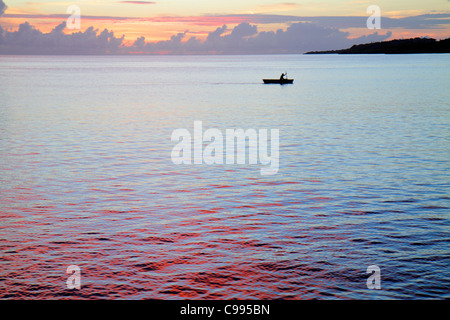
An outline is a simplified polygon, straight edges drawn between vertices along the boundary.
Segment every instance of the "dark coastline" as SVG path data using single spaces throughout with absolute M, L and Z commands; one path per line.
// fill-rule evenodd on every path
M 351 48 L 339 50 L 317 51 L 312 51 L 304 54 L 415 54 L 438 53 L 450 53 L 450 38 L 438 41 L 431 38 L 415 38 L 413 39 L 395 40 L 380 42 L 356 45 L 353 45 Z

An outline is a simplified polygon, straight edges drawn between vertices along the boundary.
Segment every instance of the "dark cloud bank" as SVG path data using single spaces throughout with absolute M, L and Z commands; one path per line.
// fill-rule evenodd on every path
M 21 24 L 18 30 L 13 32 L 5 31 L 0 28 L 0 54 L 121 54 L 136 53 L 159 54 L 262 54 L 302 53 L 313 50 L 341 49 L 355 44 L 385 40 L 391 36 L 390 32 L 383 34 L 375 33 L 355 39 L 348 39 L 349 34 L 336 29 L 323 27 L 310 23 L 294 23 L 285 30 L 279 30 L 275 32 L 258 32 L 257 26 L 246 23 L 241 23 L 229 31 L 226 25 L 209 33 L 206 40 L 202 41 L 195 37 L 186 38 L 186 33 L 180 33 L 168 40 L 157 42 L 146 42 L 143 37 L 137 39 L 133 45 L 127 47 L 123 43 L 123 37 L 116 37 L 113 32 L 106 29 L 100 32 L 92 27 L 83 32 L 76 32 L 72 34 L 64 34 L 65 22 L 57 26 L 50 33 L 43 33 L 27 23 Z
M 181 33 L 173 37 L 169 40 L 155 43 L 145 43 L 144 38 L 137 39 L 132 48 L 136 51 L 141 52 L 169 52 L 179 54 L 202 53 L 235 54 L 269 54 L 302 53 L 311 49 L 309 48 L 338 48 L 345 47 L 354 43 L 361 43 L 384 40 L 391 36 L 391 32 L 384 35 L 375 33 L 370 36 L 356 39 L 348 39 L 349 34 L 333 28 L 326 28 L 310 23 L 294 23 L 285 30 L 278 30 L 275 32 L 258 32 L 257 26 L 246 23 L 242 23 L 230 30 L 224 25 L 209 33 L 205 42 L 192 37 L 184 41 L 186 37 L 185 33 Z
M 318 17 L 319 21 L 299 22 L 293 22 L 286 29 L 268 32 L 258 31 L 257 23 L 267 23 L 268 17 L 271 23 L 275 16 L 251 16 L 262 21 L 244 22 L 229 30 L 225 25 L 208 34 L 207 39 L 202 41 L 195 37 L 188 37 L 185 32 L 172 36 L 169 40 L 157 42 L 146 42 L 144 37 L 139 38 L 130 46 L 124 45 L 124 36 L 116 37 L 113 32 L 106 29 L 100 32 L 92 27 L 82 31 L 71 34 L 64 34 L 65 22 L 59 24 L 50 33 L 44 33 L 38 30 L 28 23 L 22 23 L 17 31 L 11 31 L 3 30 L 0 25 L 0 54 L 128 54 L 132 53 L 153 54 L 278 54 L 301 53 L 309 51 L 332 50 L 347 48 L 355 44 L 369 43 L 386 40 L 393 34 L 389 31 L 375 32 L 368 36 L 364 36 L 354 39 L 349 39 L 349 33 L 337 29 L 348 27 L 353 24 L 365 25 L 365 19 L 358 17 L 348 17 L 350 21 L 339 19 L 347 17 Z M 0 0 L 0 15 L 6 10 L 5 4 Z M 415 19 L 414 28 L 419 23 L 425 20 Z M 393 24 L 391 20 L 382 20 L 386 23 Z M 330 20 L 334 23 L 337 27 L 330 26 Z M 410 24 L 413 19 L 404 20 Z

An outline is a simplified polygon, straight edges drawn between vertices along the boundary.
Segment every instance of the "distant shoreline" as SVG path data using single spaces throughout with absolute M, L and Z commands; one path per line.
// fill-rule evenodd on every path
M 450 53 L 450 38 L 438 41 L 431 38 L 415 38 L 411 39 L 406 39 L 378 42 L 365 44 L 355 45 L 348 49 L 306 52 L 305 54 L 423 54 L 446 53 Z

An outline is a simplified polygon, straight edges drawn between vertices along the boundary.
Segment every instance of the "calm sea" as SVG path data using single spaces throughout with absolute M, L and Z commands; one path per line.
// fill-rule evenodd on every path
M 272 56 L 0 56 L 0 298 L 49 299 L 74 298 L 99 299 L 313 299 L 389 299 L 450 298 L 450 175 L 450 55 L 364 55 L 352 56 L 320 55 L 314 56 L 288 55 Z M 262 177 L 259 165 L 175 165 L 171 159 L 173 130 L 183 128 L 193 133 L 194 121 L 203 121 L 203 129 L 278 129 L 280 133 L 280 160 L 278 174 Z M 70 264 L 81 268 L 81 290 L 68 290 L 66 270 Z M 369 290 L 367 267 L 375 264 L 380 268 L 381 290 Z M 283 71 L 296 80 L 293 85 L 262 85 L 262 78 L 278 78 Z

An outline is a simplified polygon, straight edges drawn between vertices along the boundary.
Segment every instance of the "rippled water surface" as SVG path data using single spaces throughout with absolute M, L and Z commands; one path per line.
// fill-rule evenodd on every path
M 380 299 L 450 298 L 449 240 L 450 176 L 450 55 L 294 56 L 87 57 L 0 57 L 0 298 L 49 299 L 75 298 L 98 299 Z M 192 133 L 195 120 L 202 120 L 204 129 L 215 128 L 223 132 L 229 128 L 280 129 L 280 167 L 277 175 L 260 176 L 261 165 L 175 165 L 171 160 L 173 130 L 184 127 Z M 66 289 L 66 269 L 70 264 L 81 267 L 81 290 Z M 367 290 L 367 266 L 380 266 L 382 290 Z M 261 78 L 276 77 L 286 70 L 295 80 L 294 85 L 263 85 Z

